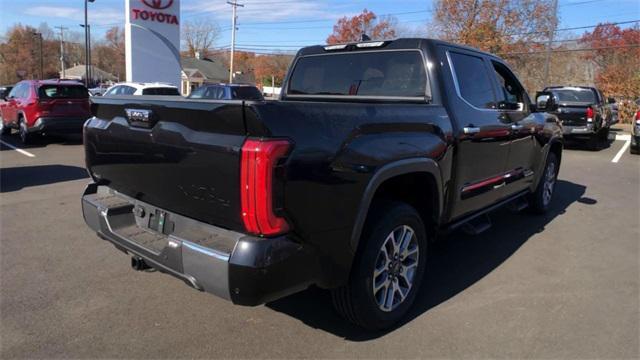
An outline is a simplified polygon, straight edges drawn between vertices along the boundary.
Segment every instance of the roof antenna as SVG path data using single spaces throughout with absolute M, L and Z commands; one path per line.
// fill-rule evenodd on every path
M 372 39 L 369 36 L 364 33 L 363 34 L 362 32 L 360 41 L 362 42 L 366 41 L 370 41 Z

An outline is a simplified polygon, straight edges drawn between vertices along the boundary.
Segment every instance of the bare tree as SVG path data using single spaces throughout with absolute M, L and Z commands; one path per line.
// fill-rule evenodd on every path
M 221 31 L 219 26 L 215 21 L 204 19 L 199 19 L 197 20 L 184 22 L 182 28 L 182 36 L 184 43 L 185 51 L 186 49 L 188 56 L 195 57 L 197 52 L 207 57 L 208 52 L 220 35 Z

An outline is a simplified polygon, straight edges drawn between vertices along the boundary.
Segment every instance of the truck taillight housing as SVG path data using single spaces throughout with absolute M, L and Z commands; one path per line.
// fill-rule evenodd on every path
M 242 147 L 240 180 L 241 184 L 241 213 L 243 222 L 247 232 L 257 235 L 271 236 L 286 233 L 289 229 L 289 225 L 285 219 L 276 215 L 273 208 L 274 204 L 273 200 L 274 192 L 273 186 L 274 182 L 274 171 L 279 160 L 287 154 L 291 146 L 290 142 L 286 140 L 265 140 L 247 139 Z
M 586 111 L 586 117 L 588 122 L 592 122 L 593 121 L 594 113 L 593 108 L 589 107 Z

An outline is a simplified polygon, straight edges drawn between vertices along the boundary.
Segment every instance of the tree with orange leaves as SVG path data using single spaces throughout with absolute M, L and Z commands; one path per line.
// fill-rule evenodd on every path
M 640 97 L 640 46 L 640 28 L 636 26 L 632 28 L 623 29 L 616 25 L 610 24 L 600 24 L 591 32 L 587 32 L 581 37 L 580 42 L 592 50 L 584 51 L 584 58 L 594 62 L 596 69 L 595 83 L 607 96 L 620 97 L 630 100 Z M 635 105 L 623 101 L 619 106 L 619 116 L 622 122 L 630 122 L 637 109 Z
M 362 13 L 351 18 L 345 17 L 339 19 L 333 27 L 333 33 L 327 39 L 327 44 L 336 44 L 360 41 L 363 34 L 365 34 L 373 40 L 391 39 L 396 37 L 396 31 L 393 19 L 389 18 L 379 20 L 375 13 L 364 9 Z
M 622 29 L 614 24 L 600 24 L 591 32 L 585 33 L 581 38 L 580 42 L 595 50 L 586 51 L 584 57 L 596 63 L 596 84 L 604 92 L 612 96 L 635 97 L 640 96 L 640 46 L 640 27 Z
M 445 40 L 464 44 L 500 55 L 507 52 L 529 50 L 532 41 L 543 41 L 547 39 L 550 31 L 553 27 L 552 5 L 550 0 L 438 0 L 435 4 L 435 10 L 433 24 L 438 36 Z

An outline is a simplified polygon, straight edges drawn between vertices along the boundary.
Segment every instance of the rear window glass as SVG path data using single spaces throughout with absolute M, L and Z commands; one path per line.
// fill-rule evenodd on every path
M 381 51 L 362 53 L 343 53 L 327 55 L 302 57 L 297 62 L 289 82 L 288 95 L 294 95 L 362 96 L 407 97 L 425 97 L 427 80 L 422 55 L 416 51 Z
M 249 86 L 243 86 L 241 87 L 232 87 L 232 98 L 242 100 L 262 100 L 263 98 L 262 94 L 257 88 Z
M 173 88 L 167 87 L 165 88 L 160 87 L 156 88 L 151 88 L 143 89 L 142 94 L 143 95 L 180 95 L 180 94 L 177 89 L 178 88 Z
M 217 100 L 224 99 L 224 88 L 217 86 L 202 86 L 192 91 L 188 98 L 197 99 L 212 99 Z
M 41 85 L 38 90 L 39 98 L 88 98 L 89 96 L 88 90 L 84 86 L 76 85 Z
M 594 92 L 588 89 L 555 89 L 551 91 L 555 96 L 559 102 L 575 102 L 596 103 Z

